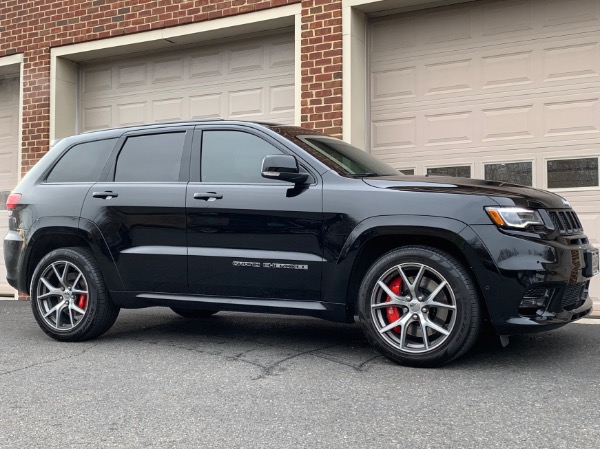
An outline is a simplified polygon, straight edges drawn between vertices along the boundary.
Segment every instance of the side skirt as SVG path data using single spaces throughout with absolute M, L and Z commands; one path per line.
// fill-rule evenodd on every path
M 331 303 L 316 301 L 303 301 L 276 299 L 235 298 L 216 297 L 212 296 L 180 295 L 161 293 L 135 292 L 128 292 L 110 291 L 111 298 L 115 304 L 123 308 L 141 308 L 157 306 L 175 307 L 193 309 L 278 314 L 289 315 L 310 316 L 337 322 L 354 322 L 346 317 L 347 313 L 345 304 Z

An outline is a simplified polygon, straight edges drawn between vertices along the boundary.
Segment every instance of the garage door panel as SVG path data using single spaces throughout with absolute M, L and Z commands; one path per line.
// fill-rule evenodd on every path
M 372 20 L 370 27 L 370 145 L 372 153 L 400 169 L 411 168 L 418 174 L 425 174 L 428 168 L 443 166 L 468 166 L 473 177 L 485 177 L 485 164 L 520 163 L 525 171 L 522 179 L 530 179 L 534 186 L 543 188 L 549 185 L 549 176 L 554 176 L 552 185 L 569 185 L 555 191 L 568 199 L 579 214 L 590 239 L 600 243 L 600 186 L 576 187 L 597 183 L 593 170 L 577 181 L 568 169 L 557 169 L 549 175 L 548 163 L 557 159 L 592 159 L 600 157 L 600 0 L 481 0 L 447 7 L 435 8 Z M 593 295 L 600 296 L 600 280 L 594 282 Z M 577 160 L 575 166 L 589 163 Z
M 8 230 L 8 214 L 5 208 L 5 201 L 8 194 L 16 185 L 18 180 L 18 130 L 19 80 L 19 76 L 0 76 L 0 239 L 4 238 Z M 0 246 L 0 295 L 11 295 L 15 292 L 8 284 L 6 280 L 6 270 L 1 244 Z
M 294 38 L 289 32 L 282 35 L 248 39 L 244 41 L 153 55 L 142 56 L 125 61 L 99 62 L 83 67 L 83 78 L 81 112 L 83 130 L 97 129 L 107 127 L 192 118 L 228 117 L 239 119 L 274 120 L 292 124 L 294 117 Z

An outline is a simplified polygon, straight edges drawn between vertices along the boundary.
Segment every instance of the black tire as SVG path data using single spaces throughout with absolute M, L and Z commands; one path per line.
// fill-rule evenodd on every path
M 379 258 L 368 270 L 360 286 L 358 297 L 358 309 L 361 326 L 368 340 L 386 357 L 401 365 L 420 367 L 436 367 L 447 363 L 461 356 L 474 346 L 481 331 L 483 316 L 480 299 L 470 274 L 456 259 L 446 252 L 428 246 L 411 246 L 393 250 Z M 393 301 L 393 307 L 384 306 Z M 416 280 L 420 274 L 421 278 L 417 284 Z
M 93 256 L 88 250 L 81 248 L 62 248 L 51 251 L 38 263 L 33 275 L 30 289 L 32 310 L 37 323 L 45 333 L 56 340 L 74 342 L 96 338 L 108 330 L 115 322 L 120 310 L 111 300 L 105 286 L 102 274 Z
M 203 318 L 211 316 L 219 312 L 214 310 L 209 310 L 187 309 L 183 308 L 171 307 L 172 311 L 181 316 L 187 318 Z

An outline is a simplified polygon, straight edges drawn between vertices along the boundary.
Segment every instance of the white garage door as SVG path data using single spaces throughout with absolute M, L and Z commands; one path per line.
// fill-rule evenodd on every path
M 600 239 L 600 194 L 598 175 L 598 160 L 600 149 L 600 0 L 503 0 L 499 1 L 476 1 L 454 6 L 425 10 L 372 20 L 370 28 L 370 109 L 371 117 L 370 140 L 372 153 L 389 162 L 397 168 L 418 174 L 443 173 L 517 182 L 553 190 L 570 200 L 579 215 L 587 233 L 596 245 Z M 598 297 L 600 289 L 599 283 L 592 293 Z
M 16 185 L 18 180 L 18 115 L 19 93 L 19 76 L 0 76 L 0 240 L 4 239 L 8 229 L 8 216 L 5 205 L 8 194 Z M 0 244 L 0 295 L 11 295 L 15 292 L 8 284 L 6 280 L 6 273 L 2 248 Z
M 83 66 L 80 118 L 82 131 L 124 125 L 184 119 L 217 117 L 247 120 L 265 120 L 283 123 L 294 123 L 294 37 L 292 32 L 258 38 L 251 38 L 223 44 L 214 44 L 182 50 L 118 60 L 89 63 Z

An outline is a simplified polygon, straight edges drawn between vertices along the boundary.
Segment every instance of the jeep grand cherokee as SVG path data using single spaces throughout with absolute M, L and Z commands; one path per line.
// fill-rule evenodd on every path
M 232 121 L 208 120 L 131 127 L 91 132 L 61 140 L 36 164 L 8 198 L 9 230 L 3 245 L 10 285 L 31 295 L 33 315 L 45 333 L 60 341 L 78 341 L 99 336 L 112 326 L 121 308 L 167 306 L 183 317 L 205 317 L 222 310 L 306 315 L 351 323 L 357 314 L 368 340 L 385 356 L 403 365 L 434 366 L 454 360 L 472 347 L 487 319 L 500 336 L 553 329 L 590 314 L 589 281 L 598 271 L 598 251 L 589 244 L 576 214 L 561 196 L 532 188 L 489 181 L 441 177 L 403 176 L 391 167 L 344 142 L 304 128 Z

